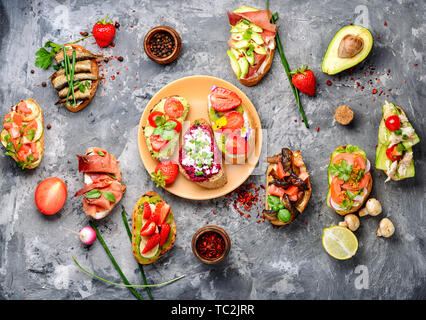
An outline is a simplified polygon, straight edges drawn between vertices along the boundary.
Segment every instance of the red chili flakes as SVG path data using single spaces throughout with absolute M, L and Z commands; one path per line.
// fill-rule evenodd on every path
M 380 39 L 380 35 L 379 36 L 378 34 L 377 39 Z
M 215 215 L 216 213 L 213 209 L 212 213 Z
M 389 87 L 388 91 L 392 91 L 391 87 L 390 89 Z
M 384 25 L 385 26 L 387 26 L 387 22 L 385 20 Z
M 111 80 L 115 80 L 115 76 L 113 74 L 111 77 Z
M 372 94 L 376 94 L 377 93 L 377 89 L 373 89 L 372 92 Z
M 260 188 L 264 189 L 265 187 L 261 185 L 258 188 L 253 182 L 248 184 L 244 184 L 237 188 L 233 193 L 229 195 L 231 199 L 235 193 L 236 197 L 233 201 L 232 205 L 235 210 L 242 216 L 248 218 L 252 218 L 250 213 L 253 208 L 257 209 L 261 203 L 259 192 Z M 260 215 L 261 211 L 257 213 L 257 217 Z M 229 205 L 229 202 L 226 204 Z
M 327 80 L 326 84 L 329 86 L 333 85 L 331 84 L 333 83 L 329 80 Z
M 221 256 L 225 250 L 225 242 L 223 238 L 219 233 L 213 231 L 209 231 L 201 235 L 196 244 L 196 249 L 200 255 L 207 259 L 215 259 Z
M 416 67 L 419 65 L 417 63 L 413 65 Z
M 315 128 L 318 133 L 319 131 L 319 127 L 317 125 L 316 128 Z
M 297 119 L 294 119 L 294 122 L 297 123 Z

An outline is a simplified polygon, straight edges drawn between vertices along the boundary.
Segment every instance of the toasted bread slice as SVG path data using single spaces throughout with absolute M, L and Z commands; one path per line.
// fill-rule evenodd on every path
M 204 188 L 210 189 L 214 189 L 219 188 L 223 186 L 227 183 L 227 178 L 222 162 L 220 168 L 218 172 L 207 179 L 203 181 L 193 181 L 185 169 L 179 161 L 179 169 L 183 176 L 190 181 L 192 181 L 200 186 Z M 202 118 L 195 120 L 191 123 L 191 126 L 195 124 L 198 120 L 199 125 L 208 128 L 212 139 L 212 141 L 215 145 L 215 152 L 214 156 L 217 160 L 218 157 L 221 160 L 220 152 L 216 144 L 213 132 L 208 121 Z M 184 138 L 184 134 L 182 137 Z
M 78 56 L 77 60 L 83 62 L 89 60 L 90 66 L 90 74 L 95 75 L 97 79 L 90 79 L 91 81 L 90 94 L 82 100 L 77 100 L 77 105 L 72 105 L 69 103 L 72 99 L 72 97 L 68 99 L 68 102 L 65 102 L 65 99 L 62 99 L 56 103 L 63 103 L 68 110 L 72 112 L 77 112 L 85 108 L 92 100 L 95 95 L 97 90 L 100 77 L 99 74 L 99 68 L 98 63 L 95 61 L 102 56 L 92 54 L 92 53 L 85 48 L 79 45 L 75 44 L 67 44 L 64 46 L 69 46 L 73 47 L 76 51 Z M 57 78 L 64 75 L 59 71 L 54 73 L 51 77 L 52 84 L 53 84 L 55 88 L 55 82 Z M 62 50 L 55 56 L 55 60 L 59 63 L 63 61 L 64 56 Z M 81 69 L 81 72 L 86 72 L 86 66 Z M 56 88 L 58 92 L 62 89 L 64 88 L 58 87 Z M 80 73 L 76 73 L 77 76 Z
M 161 197 L 153 191 L 149 191 L 141 197 L 139 199 L 135 205 L 132 215 L 132 251 L 135 258 L 139 264 L 151 264 L 159 259 L 172 248 L 176 238 L 177 230 L 175 221 L 173 216 L 173 212 L 171 208 L 169 213 L 165 221 L 170 225 L 170 232 L 166 241 L 161 248 L 158 244 L 154 249 L 153 252 L 144 257 L 142 255 L 140 246 L 146 244 L 147 240 L 146 237 L 141 236 L 140 233 L 142 227 L 145 222 L 143 218 L 143 211 L 144 203 L 147 202 L 154 205 L 162 201 Z
M 350 210 L 346 211 L 338 210 L 334 209 L 336 213 L 337 213 L 342 216 L 359 211 L 362 207 L 366 201 L 367 201 L 372 189 L 373 181 L 372 176 L 367 186 L 367 192 L 364 197 L 363 200 L 364 201 L 359 202 L 355 205 L 352 206 Z
M 38 127 L 35 134 L 34 139 L 35 140 L 31 141 L 36 143 L 36 150 L 40 157 L 34 162 L 25 165 L 24 169 L 34 169 L 39 166 L 44 155 L 44 115 L 43 111 L 39 105 L 36 100 L 29 98 L 24 100 L 33 112 L 31 115 L 24 117 L 23 123 L 28 123 L 34 120 L 38 123 Z M 6 136 L 8 135 L 8 131 L 5 129 L 3 129 L 0 134 L 0 140 L 3 146 L 7 149 L 7 145 Z M 16 155 L 10 155 L 13 160 L 18 163 L 20 162 Z M 32 116 L 35 115 L 35 117 Z
M 312 189 L 310 181 L 309 175 L 305 181 L 307 185 L 307 190 L 303 190 L 303 197 L 297 201 L 294 205 L 295 208 L 299 214 L 303 212 L 306 207 L 311 195 Z M 276 214 L 265 214 L 266 219 L 272 224 L 278 226 L 287 225 L 291 223 L 297 216 L 292 214 L 290 221 L 286 222 L 279 219 Z M 271 178 L 271 174 L 274 169 L 274 164 L 270 163 L 267 168 L 266 175 L 266 199 L 270 193 L 267 192 L 269 184 L 274 180 Z M 302 171 L 307 172 L 307 168 L 304 164 L 299 167 L 295 166 L 293 162 L 292 169 L 297 176 Z M 301 160 L 302 158 L 300 151 L 292 151 L 293 155 L 297 155 Z M 266 211 L 271 209 L 267 201 L 265 201 L 265 207 Z M 281 157 L 282 153 L 280 152 L 275 155 L 276 158 Z
M 239 79 L 240 83 L 246 86 L 253 86 L 259 83 L 262 78 L 267 74 L 271 66 L 273 61 L 276 44 L 274 38 L 274 49 L 268 49 L 267 52 L 267 56 L 264 63 L 265 63 L 264 68 L 262 65 L 261 67 L 257 73 L 252 77 L 248 78 L 241 78 Z

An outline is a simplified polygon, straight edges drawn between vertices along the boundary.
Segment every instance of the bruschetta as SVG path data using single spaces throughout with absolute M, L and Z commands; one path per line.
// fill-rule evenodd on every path
M 291 223 L 299 214 L 303 212 L 310 198 L 312 188 L 311 187 L 309 174 L 302 158 L 300 151 L 293 151 L 288 148 L 283 148 L 281 152 L 272 157 L 267 158 L 268 165 L 266 175 L 266 200 L 264 214 L 265 218 L 272 224 L 278 226 L 287 225 Z
M 63 48 L 56 54 L 54 58 L 57 64 L 57 71 L 50 76 L 51 81 L 53 86 L 58 93 L 59 99 L 56 104 L 64 104 L 67 109 L 72 112 L 78 112 L 87 106 L 92 100 L 97 90 L 100 77 L 97 60 L 103 56 L 95 55 L 80 45 L 72 44 L 65 44 Z
M 177 231 L 172 209 L 170 205 L 165 202 L 159 195 L 150 190 L 139 199 L 134 208 L 132 215 L 132 251 L 134 256 L 138 263 L 143 264 L 150 264 L 156 261 L 172 248 L 175 241 Z
M 183 136 L 182 141 L 182 145 L 179 151 L 179 169 L 185 178 L 197 184 L 202 187 L 209 189 L 215 189 L 224 186 L 227 182 L 227 177 L 222 162 L 221 154 L 215 142 L 214 136 L 209 123 L 204 119 L 198 119 L 193 122 Z
M 220 87 L 213 87 L 208 96 L 208 108 L 209 116 L 217 145 L 223 154 L 227 163 L 240 164 L 246 162 L 249 156 L 253 151 L 255 146 L 255 132 L 251 127 L 250 120 L 246 111 L 243 105 L 242 100 L 236 93 L 228 89 Z
M 386 182 L 392 180 L 397 181 L 416 176 L 415 175 L 414 158 L 412 148 L 414 145 L 420 142 L 420 140 L 402 108 L 386 101 L 383 107 L 383 116 L 379 126 L 378 141 L 378 145 L 376 149 L 376 160 L 375 164 L 376 168 L 384 171 L 387 176 Z
M 239 81 L 246 86 L 254 86 L 266 75 L 271 66 L 276 46 L 275 37 L 277 30 L 277 25 L 270 23 L 272 15 L 269 10 L 260 10 L 247 6 L 243 6 L 230 13 L 228 11 L 228 17 L 231 28 L 231 36 L 228 42 L 230 48 L 227 52 L 233 72 Z
M 1 132 L 0 136 L 2 145 L 7 149 L 5 154 L 13 158 L 21 169 L 35 169 L 40 163 L 44 154 L 44 134 L 43 111 L 37 102 L 33 99 L 29 99 L 21 100 L 18 104 L 11 107 L 11 111 L 4 116 L 3 123 L 4 128 Z
M 358 211 L 368 198 L 372 188 L 373 180 L 370 171 L 370 164 L 365 152 L 357 146 L 349 145 L 337 147 L 331 155 L 328 170 L 328 181 L 329 187 L 327 195 L 327 206 L 331 207 L 340 215 L 344 215 Z
M 105 218 L 113 209 L 121 199 L 126 189 L 125 185 L 121 183 L 122 177 L 120 170 L 119 163 L 115 157 L 104 149 L 92 147 L 86 150 L 85 155 L 77 155 L 79 163 L 78 168 L 79 172 L 83 173 L 83 178 L 85 186 L 77 192 L 74 196 L 83 196 L 83 209 L 86 214 L 94 219 L 99 220 Z
M 179 142 L 179 138 L 183 123 L 187 116 L 189 109 L 189 104 L 186 99 L 180 96 L 170 96 L 162 99 L 154 106 L 150 112 L 144 128 L 144 134 L 147 146 L 153 158 L 160 161 L 169 159 L 173 154 L 177 148 Z

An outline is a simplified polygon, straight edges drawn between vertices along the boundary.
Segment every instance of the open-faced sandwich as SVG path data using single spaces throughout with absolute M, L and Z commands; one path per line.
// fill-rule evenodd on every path
M 205 119 L 198 119 L 193 122 L 183 136 L 182 145 L 179 151 L 179 170 L 186 178 L 204 188 L 213 189 L 221 187 L 227 183 L 227 177 L 222 162 L 221 154 L 215 142 L 214 136 L 209 124 Z
M 231 13 L 228 12 L 229 23 L 231 26 L 231 37 L 228 42 L 231 48 L 227 51 L 233 72 L 242 85 L 251 86 L 256 85 L 270 69 L 272 63 L 275 50 L 275 38 L 277 26 L 270 22 L 272 15 L 269 10 L 260 10 L 246 6 L 242 6 Z
M 327 195 L 327 206 L 331 207 L 340 215 L 344 215 L 358 211 L 367 199 L 371 191 L 373 182 L 370 172 L 370 163 L 367 158 L 366 153 L 357 146 L 349 145 L 338 147 L 331 155 L 328 170 L 328 179 L 329 187 Z
M 44 153 L 44 139 L 43 112 L 38 103 L 33 99 L 26 99 L 21 101 L 16 105 L 11 107 L 11 111 L 4 116 L 3 123 L 4 128 L 0 135 L 2 144 L 7 150 L 5 154 L 13 158 L 21 169 L 35 169 L 40 163 Z
M 83 209 L 87 215 L 97 220 L 101 219 L 107 216 L 121 199 L 125 191 L 126 187 L 121 181 L 122 176 L 120 170 L 119 163 L 115 157 L 104 149 L 92 147 L 86 150 L 84 155 L 77 155 L 79 163 L 78 170 L 83 173 L 83 178 L 85 186 L 76 193 L 74 197 L 83 196 Z
M 57 70 L 50 78 L 53 86 L 56 90 L 60 99 L 56 104 L 64 104 L 67 109 L 73 112 L 78 112 L 87 106 L 92 100 L 97 90 L 99 79 L 100 79 L 97 61 L 101 56 L 93 54 L 82 46 L 74 44 L 65 44 L 63 48 L 57 52 L 54 58 L 57 64 L 56 68 Z
M 415 171 L 412 147 L 421 141 L 406 116 L 405 112 L 400 107 L 386 101 L 383 107 L 383 116 L 379 126 L 378 140 L 379 142 L 376 151 L 376 160 L 375 164 L 376 168 L 384 171 L 388 177 L 385 182 L 392 180 L 396 181 L 415 176 Z
M 301 155 L 300 151 L 293 151 L 287 148 L 283 148 L 281 152 L 272 157 L 267 158 L 268 165 L 266 175 L 266 200 L 264 214 L 265 218 L 273 224 L 279 226 L 286 225 L 292 222 L 299 214 L 303 212 L 310 198 L 311 192 L 311 186 L 308 172 Z
M 171 206 L 164 201 L 161 197 L 154 192 L 150 191 L 142 196 L 135 205 L 132 216 L 132 251 L 135 258 L 140 264 L 150 264 L 162 257 L 165 253 L 171 249 L 175 241 L 176 235 L 176 226 Z
M 216 142 L 219 148 L 225 157 L 225 161 L 233 163 L 244 163 L 254 149 L 255 143 L 255 132 L 251 127 L 248 115 L 244 108 L 241 98 L 234 92 L 228 89 L 220 87 L 213 87 L 208 96 L 209 117 L 212 125 Z
M 176 149 L 179 142 L 179 138 L 183 123 L 187 116 L 189 109 L 189 104 L 185 98 L 178 96 L 172 96 L 161 99 L 150 112 L 147 123 L 144 128 L 144 134 L 147 146 L 153 158 L 161 161 L 169 159 Z

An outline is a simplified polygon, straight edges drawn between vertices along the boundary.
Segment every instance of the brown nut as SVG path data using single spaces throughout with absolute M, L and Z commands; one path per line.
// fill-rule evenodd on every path
M 335 109 L 334 117 L 337 122 L 343 125 L 347 125 L 352 121 L 354 117 L 354 113 L 350 107 L 346 105 L 341 105 Z
M 362 50 L 363 46 L 363 39 L 355 35 L 346 35 L 342 40 L 339 46 L 338 51 L 338 56 L 341 58 L 351 58 L 355 56 Z

